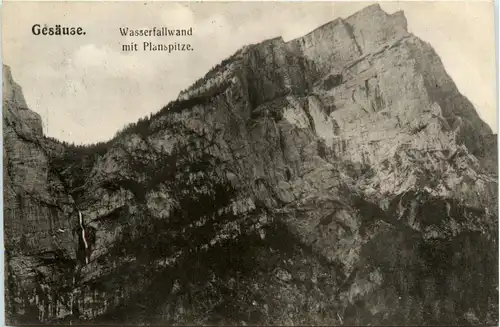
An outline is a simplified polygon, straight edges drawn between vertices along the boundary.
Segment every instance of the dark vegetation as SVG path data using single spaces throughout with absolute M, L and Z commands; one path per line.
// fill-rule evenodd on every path
M 39 269 L 36 267 L 31 271 L 34 288 L 30 289 L 22 289 L 16 279 L 16 274 L 11 266 L 7 265 L 5 271 L 8 277 L 5 279 L 7 295 L 15 294 L 20 300 L 19 302 L 9 301 L 5 301 L 6 325 L 30 325 L 39 324 L 41 315 L 39 307 L 43 307 L 45 318 L 49 315 L 56 316 L 58 310 L 64 309 L 71 310 L 66 305 L 68 299 L 66 298 L 73 286 L 71 276 L 74 269 L 74 261 L 66 258 L 58 257 L 57 252 L 54 258 L 36 258 L 38 265 L 44 267 L 51 267 L 47 270 Z M 33 294 L 37 295 L 38 304 L 33 303 Z M 16 305 L 24 308 L 21 315 Z M 47 289 L 52 290 L 47 293 Z M 53 260 L 54 264 L 50 264 Z
M 176 100 L 171 102 L 156 113 L 140 119 L 135 123 L 131 123 L 115 134 L 115 137 L 109 141 L 96 143 L 87 145 L 78 145 L 69 143 L 64 141 L 60 142 L 53 138 L 47 137 L 47 141 L 63 145 L 62 153 L 58 153 L 52 157 L 51 167 L 56 172 L 65 176 L 64 180 L 67 184 L 66 187 L 74 197 L 78 195 L 79 187 L 83 186 L 98 158 L 104 156 L 111 147 L 116 144 L 118 140 L 128 135 L 136 134 L 144 138 L 146 138 L 157 130 L 163 128 L 174 127 L 168 123 L 154 127 L 152 123 L 159 118 L 170 113 L 178 113 L 185 109 L 191 108 L 197 105 L 207 105 L 226 90 L 230 86 L 229 82 L 225 82 L 220 85 L 217 85 L 200 94 L 185 100 Z
M 395 324 L 402 325 L 418 325 L 425 321 L 428 325 L 471 325 L 471 319 L 478 324 L 497 321 L 498 286 L 498 258 L 496 254 L 498 250 L 496 227 L 486 233 L 467 231 L 454 236 L 447 233 L 450 218 L 461 224 L 478 218 L 485 215 L 484 210 L 466 207 L 456 200 L 436 198 L 425 192 L 407 192 L 395 198 L 390 204 L 386 212 L 374 215 L 371 220 L 387 217 L 392 219 L 386 221 L 397 227 L 378 235 L 363 247 L 361 255 L 364 258 L 360 265 L 364 268 L 359 276 L 366 276 L 376 269 L 384 275 L 384 281 L 379 292 L 386 292 L 384 296 L 390 301 L 394 301 L 394 307 L 374 316 L 367 310 L 372 304 L 360 301 L 346 309 L 346 323 L 357 325 L 372 323 L 379 325 Z M 430 228 L 439 231 L 440 235 L 449 235 L 444 238 L 424 238 L 422 233 L 407 225 L 412 220 L 418 222 L 422 229 Z M 377 211 L 363 205 L 372 213 Z M 401 219 L 396 220 L 399 215 Z
M 49 140 L 63 145 L 66 150 L 61 159 L 66 160 L 71 156 L 76 163 L 81 157 L 95 156 L 101 156 L 105 154 L 115 142 L 118 139 L 131 134 L 137 134 L 145 137 L 149 135 L 153 132 L 151 124 L 154 120 L 163 116 L 169 113 L 178 113 L 185 109 L 191 108 L 197 105 L 207 105 L 216 97 L 221 94 L 231 85 L 228 81 L 219 85 L 215 86 L 198 95 L 185 100 L 176 100 L 172 101 L 156 113 L 139 119 L 137 122 L 129 124 L 116 133 L 115 137 L 109 141 L 90 144 L 80 145 L 63 141 L 59 141 L 51 137 L 45 137 Z
M 364 270 L 360 275 L 368 275 L 371 270 L 378 269 L 385 277 L 379 292 L 385 292 L 385 298 L 395 304 L 387 310 L 374 316 L 366 309 L 372 305 L 361 301 L 346 309 L 346 324 L 363 325 L 369 323 L 379 325 L 419 325 L 424 321 L 429 325 L 471 325 L 471 321 L 466 319 L 467 312 L 477 319 L 475 324 L 483 324 L 499 320 L 497 313 L 498 293 L 495 288 L 498 283 L 498 259 L 496 254 L 498 249 L 496 244 L 479 233 L 473 232 L 463 233 L 449 239 L 434 239 L 426 240 L 418 233 L 410 229 L 399 229 L 380 234 L 362 248 Z
M 182 93 L 188 91 L 192 89 L 195 89 L 205 84 L 209 79 L 213 77 L 220 71 L 221 71 L 227 66 L 231 63 L 235 62 L 237 57 L 241 54 L 242 50 L 240 49 L 232 55 L 221 62 L 208 71 L 204 76 L 193 83 L 193 85 L 186 90 L 180 93 Z
M 308 324 L 315 323 L 338 324 L 338 287 L 346 278 L 337 267 L 328 263 L 305 246 L 282 222 L 276 220 L 256 228 L 259 217 L 269 213 L 264 204 L 245 214 L 235 214 L 227 208 L 240 192 L 224 178 L 223 169 L 226 164 L 209 152 L 214 145 L 206 136 L 187 130 L 180 124 L 153 121 L 169 112 L 176 113 L 197 105 L 207 105 L 230 86 L 226 83 L 186 100 L 174 100 L 158 112 L 125 127 L 110 141 L 85 146 L 63 143 L 64 151 L 54 159 L 52 167 L 66 176 L 72 176 L 68 183 L 69 190 L 82 186 L 98 158 L 103 156 L 118 139 L 130 134 L 136 134 L 145 139 L 157 129 L 168 128 L 183 134 L 184 142 L 178 143 L 169 155 L 149 149 L 144 153 L 126 153 L 127 166 L 142 179 L 120 177 L 108 180 L 102 187 L 112 190 L 126 189 L 132 192 L 139 212 L 130 213 L 125 206 L 101 220 L 123 219 L 121 235 L 107 255 L 118 263 L 116 270 L 87 286 L 104 292 L 112 298 L 117 290 L 128 289 L 128 294 L 118 306 L 95 323 L 119 323 L 173 324 L 180 321 L 195 324 L 255 324 L 284 323 Z M 479 320 L 484 321 L 492 303 L 498 303 L 498 295 L 495 291 L 498 261 L 492 249 L 498 245 L 479 233 L 464 233 L 449 239 L 426 240 L 416 231 L 401 225 L 372 239 L 362 249 L 362 267 L 349 280 L 349 284 L 377 269 L 384 275 L 379 295 L 394 303 L 382 314 L 372 315 L 368 309 L 374 305 L 358 300 L 342 314 L 346 324 L 419 324 L 423 321 L 433 324 L 468 324 L 462 313 L 472 310 Z M 379 219 L 395 226 L 398 207 L 394 200 L 386 211 L 354 193 L 350 199 L 362 218 L 361 235 Z M 420 199 L 415 213 L 423 227 L 434 227 L 447 215 L 446 202 L 412 194 L 406 198 Z M 151 190 L 165 190 L 175 203 L 168 218 L 159 218 L 147 208 L 145 195 Z M 374 169 L 367 164 L 342 162 L 341 167 L 354 181 L 374 176 Z M 234 58 L 230 58 L 214 68 L 191 87 L 197 88 Z M 451 213 L 460 219 L 471 213 L 453 203 Z M 266 113 L 279 120 L 280 113 L 271 106 L 267 112 L 254 111 L 252 119 Z M 325 159 L 331 156 L 324 142 L 318 141 L 318 155 Z M 342 82 L 332 77 L 327 88 Z M 225 235 L 222 231 L 229 226 L 238 226 Z M 131 263 L 123 263 L 125 257 L 135 258 Z
M 271 220 L 259 228 L 257 224 L 260 217 L 271 214 L 262 205 L 247 213 L 236 214 L 226 209 L 240 192 L 226 180 L 221 170 L 225 165 L 210 154 L 211 141 L 203 136 L 187 133 L 186 142 L 178 144 L 170 155 L 165 155 L 159 160 L 149 160 L 139 154 L 128 157 L 129 165 L 149 177 L 141 185 L 134 183 L 118 186 L 130 188 L 141 211 L 133 214 L 121 211 L 127 218 L 123 219 L 121 236 L 111 249 L 108 256 L 119 263 L 110 282 L 108 275 L 99 280 L 94 280 L 90 288 L 103 291 L 113 297 L 114 290 L 126 289 L 129 293 L 117 307 L 106 315 L 99 318 L 98 323 L 157 324 L 171 324 L 177 322 L 211 324 L 270 323 L 290 319 L 306 323 L 317 320 L 332 321 L 336 319 L 336 311 L 330 299 L 340 278 L 335 266 L 331 266 L 307 248 L 279 222 Z M 166 190 L 175 203 L 168 218 L 159 218 L 147 209 L 140 194 L 160 187 Z M 314 296 L 322 302 L 320 312 L 308 313 L 317 310 L 314 302 L 308 302 L 308 296 Z M 278 297 L 286 293 L 294 302 L 293 310 Z M 279 270 L 289 271 L 290 280 L 284 281 L 274 274 Z M 122 262 L 124 257 L 133 257 L 133 261 L 127 264 Z M 311 281 L 312 276 L 316 276 L 319 284 L 315 286 Z M 262 238 L 258 230 L 264 231 L 266 238 Z M 294 308 L 302 308 L 299 313 Z
M 98 158 L 103 156 L 109 150 L 109 142 L 101 142 L 90 145 L 80 145 L 70 144 L 66 142 L 60 142 L 64 147 L 63 152 L 51 157 L 51 163 L 50 167 L 59 175 L 63 175 L 63 183 L 65 183 L 66 188 L 71 194 L 76 189 L 84 185 L 89 174 L 96 162 Z M 56 139 L 50 138 L 53 142 Z
M 130 180 L 116 180 L 121 185 L 112 185 L 128 189 L 133 193 L 138 204 L 144 204 L 144 195 L 150 191 L 162 186 L 177 205 L 172 211 L 168 220 L 154 218 L 145 208 L 138 220 L 131 218 L 130 223 L 124 231 L 124 241 L 148 236 L 156 231 L 165 231 L 165 234 L 157 235 L 157 240 L 147 240 L 139 241 L 144 247 L 128 247 L 124 244 L 119 244 L 116 248 L 121 251 L 127 250 L 140 252 L 132 254 L 141 260 L 148 258 L 155 259 L 187 248 L 196 251 L 196 245 L 203 245 L 212 239 L 223 225 L 233 221 L 239 218 L 231 213 L 220 212 L 229 206 L 233 198 L 237 196 L 238 192 L 225 178 L 221 168 L 223 164 L 220 160 L 209 153 L 210 141 L 194 135 L 187 135 L 186 142 L 177 144 L 171 153 L 154 155 L 155 160 L 148 159 L 136 153 L 127 156 L 128 163 L 131 169 L 144 176 L 145 180 L 140 183 Z M 170 235 L 167 231 L 184 231 L 176 235 Z
M 104 155 L 118 139 L 131 134 L 138 134 L 146 137 L 152 133 L 152 121 L 165 115 L 171 112 L 181 112 L 182 110 L 191 108 L 196 105 L 206 105 L 215 97 L 221 94 L 230 86 L 230 82 L 225 82 L 220 85 L 211 88 L 200 94 L 185 100 L 174 100 L 170 102 L 156 113 L 152 113 L 139 119 L 137 122 L 130 123 L 116 133 L 114 137 L 108 141 L 89 144 L 76 144 L 58 140 L 52 137 L 45 137 L 47 142 L 57 145 L 62 145 L 64 152 L 55 159 L 54 164 L 57 172 L 68 166 L 86 161 L 79 170 L 86 171 L 85 167 L 98 157 Z M 204 76 L 196 81 L 186 90 L 180 93 L 197 88 L 203 85 L 218 72 L 234 61 L 241 54 L 242 48 L 231 56 L 215 66 Z M 81 185 L 81 180 L 74 183 Z
M 328 75 L 323 81 L 323 89 L 325 90 L 329 90 L 333 88 L 342 84 L 343 82 L 343 78 L 342 74 L 331 74 L 333 75 Z
M 370 165 L 366 163 L 347 161 L 336 162 L 336 166 L 345 173 L 351 178 L 355 181 L 359 181 L 363 179 L 370 179 L 376 175 L 374 168 Z
M 197 105 L 206 105 L 214 101 L 216 97 L 220 95 L 230 86 L 230 82 L 225 82 L 220 85 L 215 85 L 211 88 L 203 92 L 185 100 L 174 100 L 168 104 L 155 114 L 151 114 L 149 117 L 145 117 L 134 123 L 128 125 L 116 134 L 115 139 L 131 134 L 138 134 L 144 136 L 151 134 L 152 130 L 152 122 L 157 119 L 169 113 L 178 113 L 186 109 L 189 109 Z
M 151 282 L 143 293 L 132 296 L 114 311 L 100 318 L 99 322 L 108 323 L 112 322 L 169 325 L 180 320 L 190 324 L 207 324 L 216 325 L 225 324 L 238 325 L 244 322 L 248 324 L 263 324 L 289 321 L 308 323 L 315 323 L 336 321 L 337 308 L 331 299 L 340 280 L 335 272 L 335 267 L 323 265 L 283 226 L 276 222 L 261 228 L 269 236 L 263 240 L 256 231 L 244 231 L 237 238 L 223 240 L 206 250 L 185 252 L 174 265 L 154 272 L 141 271 L 148 276 L 140 278 Z M 291 275 L 285 280 L 279 279 L 278 271 L 287 271 Z M 293 303 L 292 308 L 286 306 L 280 296 L 287 296 L 289 302 Z M 318 279 L 317 286 L 312 282 L 313 276 Z M 309 301 L 309 296 L 314 296 L 316 301 Z M 319 309 L 314 305 L 321 302 Z
M 73 176 L 70 178 L 63 178 L 67 188 L 74 196 L 78 196 L 79 188 L 85 184 L 85 181 L 98 158 L 103 156 L 119 140 L 128 135 L 135 134 L 145 138 L 164 126 L 154 126 L 153 122 L 157 122 L 162 117 L 170 113 L 178 113 L 185 109 L 189 109 L 197 105 L 207 105 L 214 100 L 230 86 L 230 82 L 227 81 L 210 88 L 185 100 L 175 100 L 170 102 L 156 113 L 152 113 L 140 119 L 136 122 L 127 125 L 116 133 L 114 137 L 108 141 L 90 144 L 80 145 L 63 141 L 50 137 L 46 137 L 46 141 L 53 144 L 57 147 L 62 144 L 62 151 L 52 156 L 53 161 L 51 166 L 58 175 L 65 170 L 66 172 L 65 176 Z M 215 66 L 204 76 L 193 83 L 193 85 L 181 93 L 192 90 L 204 85 L 207 81 L 230 64 L 236 61 L 241 54 L 242 48 L 231 56 Z M 72 189 L 76 193 L 71 192 Z

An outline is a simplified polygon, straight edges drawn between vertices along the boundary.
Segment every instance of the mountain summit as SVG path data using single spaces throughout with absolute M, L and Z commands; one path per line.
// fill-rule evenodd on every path
M 43 136 L 40 117 L 27 108 L 21 91 L 4 65 L 4 204 L 6 260 L 6 315 L 8 324 L 48 323 L 191 324 L 423 325 L 428 324 L 498 324 L 497 164 L 496 137 L 479 117 L 471 103 L 457 89 L 432 47 L 407 31 L 406 19 L 402 11 L 390 15 L 374 4 L 345 19 L 338 18 L 297 39 L 286 42 L 280 37 L 242 48 L 204 76 L 156 114 L 128 126 L 107 143 L 82 147 L 68 145 Z

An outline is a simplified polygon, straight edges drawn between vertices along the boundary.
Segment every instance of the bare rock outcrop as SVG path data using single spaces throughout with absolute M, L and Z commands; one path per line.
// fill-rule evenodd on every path
M 72 258 L 74 283 L 70 291 L 55 291 L 73 300 L 66 318 L 75 322 L 226 324 L 304 324 L 315 325 L 360 324 L 493 324 L 497 322 L 498 283 L 497 276 L 497 189 L 496 154 L 485 149 L 496 145 L 496 137 L 453 83 L 432 47 L 407 31 L 404 13 L 387 14 L 376 4 L 344 19 L 339 18 L 290 43 L 278 38 L 245 47 L 219 65 L 157 114 L 133 124 L 108 143 L 84 148 L 62 147 L 45 140 L 40 147 L 17 137 L 7 114 L 6 157 L 15 158 L 30 143 L 30 154 L 56 172 L 54 177 L 32 167 L 29 171 L 12 158 L 11 180 L 27 179 L 27 173 L 37 176 L 33 189 L 55 203 L 74 202 L 81 214 L 91 244 L 87 263 Z M 37 322 L 51 322 L 65 315 L 49 313 L 33 301 L 19 306 L 38 311 Z M 7 211 L 12 226 L 31 226 L 34 222 L 14 211 Z M 64 209 L 66 214 L 47 216 L 59 223 L 75 224 L 74 211 Z M 61 239 L 61 250 L 72 242 L 77 253 L 78 245 L 71 238 Z M 14 238 L 31 232 L 23 227 L 8 236 Z M 33 267 L 32 254 L 25 253 L 24 267 Z M 46 188 L 50 185 L 65 185 L 60 194 Z M 53 246 L 42 242 L 37 251 Z M 59 261 L 45 266 L 55 269 Z
M 53 317 L 63 317 L 71 312 L 71 308 L 67 306 L 67 290 L 72 288 L 72 262 L 75 258 L 75 244 L 70 216 L 73 211 L 73 200 L 67 193 L 62 182 L 50 166 L 51 159 L 42 146 L 43 138 L 41 120 L 39 115 L 28 109 L 20 87 L 13 80 L 9 67 L 3 65 L 3 97 L 4 191 L 4 215 L 6 258 L 6 272 L 7 310 L 6 315 L 16 320 L 22 318 L 43 320 Z M 30 307 L 38 307 L 37 312 L 29 312 Z

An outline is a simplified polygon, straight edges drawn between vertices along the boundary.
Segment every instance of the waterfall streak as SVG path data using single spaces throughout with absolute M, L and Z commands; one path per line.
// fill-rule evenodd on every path
M 80 211 L 78 211 L 79 215 L 79 221 L 82 233 L 82 239 L 84 243 L 85 249 L 86 250 L 89 248 L 88 243 L 86 237 L 85 229 L 83 225 L 83 220 L 82 215 Z M 86 254 L 85 258 L 87 265 L 89 262 L 88 257 Z

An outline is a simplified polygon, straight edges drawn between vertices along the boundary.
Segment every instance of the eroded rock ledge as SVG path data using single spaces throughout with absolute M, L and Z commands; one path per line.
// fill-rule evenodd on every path
M 374 4 L 348 18 L 339 18 L 296 40 L 272 39 L 240 49 L 157 114 L 128 128 L 107 144 L 79 149 L 43 137 L 39 116 L 27 109 L 20 89 L 4 66 L 4 174 L 7 263 L 7 316 L 11 324 L 69 322 L 179 324 L 292 324 L 332 325 L 343 324 L 498 324 L 497 257 L 497 183 L 496 154 L 486 149 L 496 145 L 496 137 L 478 115 L 470 102 L 459 93 L 432 47 L 408 32 L 403 12 L 390 15 Z M 88 264 L 84 259 L 77 211 L 81 212 L 90 247 Z

